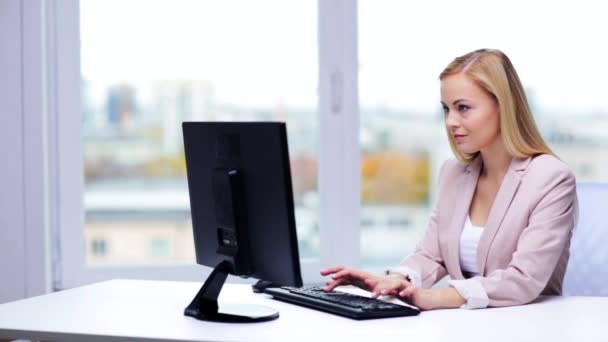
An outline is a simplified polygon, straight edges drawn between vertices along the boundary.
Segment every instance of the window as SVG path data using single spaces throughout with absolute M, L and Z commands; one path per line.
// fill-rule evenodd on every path
M 355 119 L 358 114 L 356 98 L 355 2 L 288 2 L 273 0 L 259 2 L 149 1 L 115 1 L 67 0 L 60 4 L 53 2 L 46 13 L 49 24 L 49 64 L 53 70 L 49 77 L 51 109 L 50 141 L 57 144 L 50 147 L 53 192 L 58 200 L 51 205 L 60 240 L 57 289 L 117 277 L 197 280 L 204 279 L 206 270 L 195 264 L 180 126 L 181 121 L 193 120 L 228 121 L 275 120 L 287 122 L 297 228 L 304 281 L 318 282 L 320 264 L 357 263 L 357 181 L 352 170 L 358 166 Z M 94 257 L 89 246 L 102 233 L 110 247 L 103 258 Z M 337 239 L 343 239 L 339 247 L 331 244 Z M 325 148 L 319 149 L 319 142 L 324 140 Z
M 85 188 L 86 231 L 101 229 L 114 240 L 131 240 L 114 247 L 112 257 L 103 260 L 110 263 L 157 262 L 158 258 L 193 263 L 194 256 L 181 127 L 182 121 L 229 121 L 274 120 L 287 122 L 301 257 L 319 257 L 318 215 L 317 146 L 319 128 L 315 90 L 317 83 L 316 7 L 313 1 L 297 4 L 278 1 L 249 2 L 161 1 L 101 1 L 82 0 L 80 8 L 82 88 L 82 121 Z M 150 248 L 136 248 L 160 230 L 167 235 L 180 237 L 171 240 L 153 239 Z M 170 250 L 189 252 L 176 254 Z

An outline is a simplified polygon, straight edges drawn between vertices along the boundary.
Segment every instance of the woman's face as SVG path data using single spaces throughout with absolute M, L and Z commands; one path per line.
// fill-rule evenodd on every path
M 460 151 L 464 153 L 475 153 L 488 147 L 500 140 L 500 129 L 499 108 L 497 102 L 492 97 L 465 74 L 460 73 L 445 77 L 441 81 L 441 101 L 445 115 L 446 124 L 449 132 Z

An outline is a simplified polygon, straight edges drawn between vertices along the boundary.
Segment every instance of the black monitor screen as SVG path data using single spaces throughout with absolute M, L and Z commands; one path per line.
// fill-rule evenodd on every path
M 224 262 L 229 268 L 228 273 L 270 281 L 279 285 L 302 286 L 295 222 L 286 128 L 285 123 L 273 122 L 183 122 L 183 131 L 193 231 L 197 263 L 212 267 Z

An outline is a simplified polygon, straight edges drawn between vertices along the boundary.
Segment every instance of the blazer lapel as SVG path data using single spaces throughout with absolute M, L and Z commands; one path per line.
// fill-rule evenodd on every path
M 497 232 L 519 186 L 521 182 L 521 178 L 517 172 L 525 169 L 532 157 L 526 158 L 513 158 L 511 162 L 510 166 L 505 175 L 498 192 L 491 207 L 485 227 L 480 239 L 477 252 L 477 261 L 481 275 L 486 275 L 485 271 L 485 267 L 490 247 Z
M 452 278 L 463 279 L 462 271 L 460 265 L 459 253 L 460 245 L 460 239 L 467 214 L 468 214 L 471 202 L 476 188 L 477 182 L 481 168 L 481 156 L 479 156 L 465 168 L 463 176 L 455 187 L 456 191 L 461 190 L 460 197 L 455 200 L 455 204 L 449 226 L 448 255 L 446 262 L 448 270 L 452 270 L 451 274 Z

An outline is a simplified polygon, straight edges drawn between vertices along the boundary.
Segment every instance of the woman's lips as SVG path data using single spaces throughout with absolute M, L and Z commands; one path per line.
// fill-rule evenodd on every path
M 454 135 L 454 139 L 456 142 L 460 142 L 467 136 L 465 135 Z

